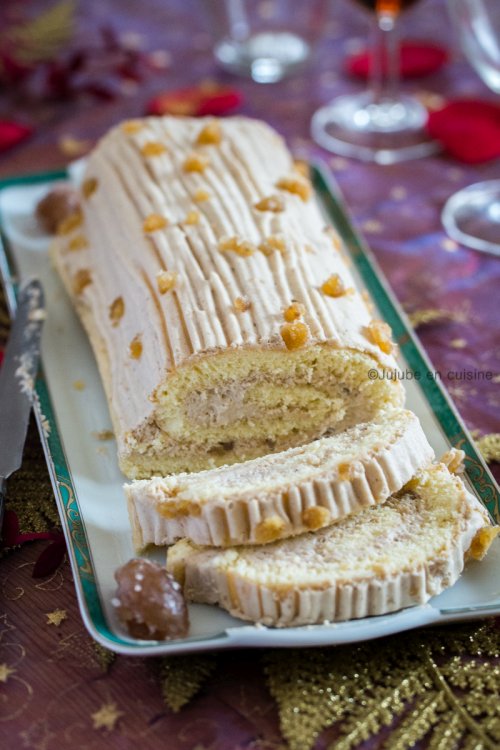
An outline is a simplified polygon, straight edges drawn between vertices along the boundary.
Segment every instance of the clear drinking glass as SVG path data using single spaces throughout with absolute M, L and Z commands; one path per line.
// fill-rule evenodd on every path
M 214 48 L 215 57 L 224 68 L 234 73 L 249 76 L 258 83 L 275 83 L 304 64 L 310 57 L 314 40 L 321 30 L 324 20 L 326 0 L 205 0 L 205 7 L 209 9 L 217 41 Z
M 425 131 L 428 110 L 415 98 L 400 93 L 399 49 L 397 23 L 401 11 L 413 4 L 418 0 L 356 0 L 373 12 L 373 36 L 370 84 L 367 92 L 338 97 L 315 113 L 311 125 L 312 136 L 320 145 L 332 152 L 351 157 L 384 164 L 425 156 L 438 150 L 437 144 L 429 139 Z
M 500 255 L 500 178 L 474 184 L 452 195 L 445 205 L 442 215 L 444 227 L 450 236 L 465 245 L 482 251 Z M 448 0 L 449 9 L 463 49 L 470 63 L 488 87 L 496 93 L 500 95 L 500 0 Z

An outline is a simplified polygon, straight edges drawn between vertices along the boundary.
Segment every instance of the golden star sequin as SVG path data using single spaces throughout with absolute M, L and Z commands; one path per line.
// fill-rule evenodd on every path
M 91 715 L 94 730 L 98 730 L 104 728 L 111 732 L 114 728 L 118 720 L 123 714 L 123 712 L 118 710 L 115 702 L 111 702 L 103 705 L 96 712 Z
M 57 609 L 50 613 L 46 613 L 47 620 L 46 624 L 53 625 L 57 627 L 67 618 L 67 614 L 66 610 Z
M 16 670 L 10 667 L 5 663 L 1 663 L 3 664 L 0 664 L 0 682 L 2 683 L 6 683 L 11 675 L 16 672 Z

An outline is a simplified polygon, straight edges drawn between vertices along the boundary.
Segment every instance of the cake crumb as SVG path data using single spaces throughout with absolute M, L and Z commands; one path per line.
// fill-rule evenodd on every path
M 455 474 L 459 474 L 464 472 L 465 468 L 464 461 L 466 455 L 464 451 L 460 449 L 452 448 L 444 454 L 441 458 L 441 463 L 445 464 L 450 472 Z
M 98 431 L 93 431 L 92 434 L 94 438 L 100 441 L 106 441 L 113 440 L 115 436 L 113 431 L 109 429 L 105 429 Z
M 42 321 L 46 319 L 46 310 L 38 308 L 29 312 L 28 319 L 31 322 L 37 322 Z
M 77 380 L 73 381 L 73 388 L 78 391 L 82 391 L 86 388 L 85 383 L 83 380 Z

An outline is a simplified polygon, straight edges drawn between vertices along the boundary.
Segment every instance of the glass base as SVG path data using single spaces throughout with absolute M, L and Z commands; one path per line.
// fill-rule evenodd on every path
M 463 245 L 485 252 L 500 256 L 500 179 L 477 183 L 460 190 L 449 198 L 442 211 L 442 221 L 445 229 L 450 236 Z
M 380 103 L 374 103 L 371 93 L 339 97 L 329 104 L 317 111 L 312 118 L 311 133 L 317 143 L 331 152 L 358 159 L 383 164 L 388 164 L 421 157 L 436 153 L 440 150 L 439 144 L 429 139 L 424 129 L 427 118 L 427 110 L 414 98 L 402 96 L 396 101 L 387 100 Z
M 222 40 L 214 49 L 215 56 L 221 65 L 231 72 L 242 75 L 250 76 L 254 81 L 261 83 L 273 83 L 279 81 L 307 60 L 310 53 L 310 45 L 299 36 L 290 32 L 262 32 L 239 41 L 227 38 Z

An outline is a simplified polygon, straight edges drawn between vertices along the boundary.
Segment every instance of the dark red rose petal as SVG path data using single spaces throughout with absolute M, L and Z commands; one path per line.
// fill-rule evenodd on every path
M 33 128 L 21 124 L 13 121 L 4 120 L 0 120 L 0 152 L 12 148 L 30 137 L 33 132 Z
M 37 559 L 32 573 L 32 577 L 35 578 L 45 577 L 54 573 L 63 561 L 66 550 L 66 545 L 63 537 L 60 534 L 61 538 L 53 542 L 44 549 Z
M 427 75 L 437 71 L 449 60 L 448 51 L 436 45 L 417 42 L 405 42 L 401 44 L 400 63 L 400 70 L 402 78 L 416 78 Z M 365 51 L 347 59 L 346 66 L 348 73 L 357 77 L 366 79 L 369 75 L 371 63 L 371 51 Z
M 427 128 L 430 136 L 440 142 L 448 153 L 464 163 L 474 164 L 488 161 L 500 157 L 500 106 L 487 102 L 472 100 L 458 100 L 449 103 L 439 110 L 430 113 Z
M 203 84 L 199 86 L 169 91 L 160 94 L 150 101 L 147 108 L 147 114 L 164 115 L 169 114 L 191 116 L 222 115 L 238 107 L 242 101 L 242 95 L 238 90 L 213 84 L 207 86 Z

